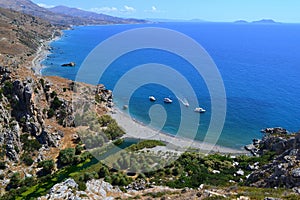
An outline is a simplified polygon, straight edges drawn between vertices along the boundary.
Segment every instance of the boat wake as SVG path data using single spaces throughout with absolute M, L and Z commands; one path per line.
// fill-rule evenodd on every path
M 177 97 L 177 98 L 184 106 L 189 107 L 189 103 L 186 98 L 180 99 L 182 98 Z

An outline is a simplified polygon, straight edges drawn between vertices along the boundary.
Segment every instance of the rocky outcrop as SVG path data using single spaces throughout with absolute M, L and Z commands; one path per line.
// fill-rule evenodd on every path
M 55 185 L 51 188 L 49 193 L 46 196 L 38 198 L 38 200 L 45 200 L 52 199 L 50 200 L 71 199 L 81 200 L 86 199 L 86 200 L 90 199 L 94 199 L 109 200 L 114 199 L 112 195 L 117 195 L 122 193 L 120 189 L 116 187 L 114 187 L 110 184 L 102 180 L 91 180 L 86 183 L 86 187 L 87 187 L 85 191 L 78 191 L 78 184 L 72 179 L 67 179 L 67 180 L 61 183 Z
M 256 170 L 248 177 L 247 181 L 247 185 L 255 187 L 268 187 L 275 188 L 273 187 L 295 188 L 300 187 L 300 133 L 288 135 L 285 129 L 279 129 L 279 133 L 273 129 L 269 129 L 266 134 L 264 138 L 256 145 L 255 155 L 259 156 L 263 155 L 268 152 L 272 152 L 277 155 L 272 162 Z
M 18 119 L 24 116 L 25 115 L 29 115 L 30 117 L 33 113 L 34 108 L 33 106 L 32 99 L 33 91 L 32 86 L 33 80 L 29 80 L 22 83 L 21 81 L 17 80 L 13 82 L 13 93 L 14 101 L 16 101 L 17 106 L 14 107 L 14 114 L 16 117 Z
M 22 147 L 22 145 L 20 141 L 20 128 L 17 122 L 11 122 L 10 127 L 11 125 L 11 128 L 6 130 L 7 132 L 5 133 L 6 145 L 6 156 L 11 160 L 16 162 L 19 161 L 19 153 Z
M 252 144 L 247 145 L 246 144 L 245 149 L 250 152 L 255 156 L 259 156 L 264 154 L 264 152 L 268 151 L 272 151 L 277 153 L 275 154 L 280 154 L 282 153 L 287 149 L 291 148 L 293 146 L 294 142 L 294 138 L 289 136 L 287 130 L 283 128 L 279 127 L 280 128 L 267 128 L 261 131 L 264 135 L 263 139 L 261 140 L 257 139 L 253 139 L 253 140 Z
M 112 91 L 106 89 L 104 85 L 103 84 L 99 84 L 96 89 L 96 96 L 97 94 L 99 98 L 98 101 L 103 102 L 104 102 L 106 107 L 111 108 L 114 106 L 113 101 L 113 96 Z M 96 100 L 97 102 L 97 99 Z
M 42 144 L 46 145 L 46 147 L 59 147 L 59 142 L 62 138 L 64 135 L 64 133 L 60 131 L 54 133 L 50 133 L 47 129 L 43 129 L 40 135 L 37 136 L 38 141 Z

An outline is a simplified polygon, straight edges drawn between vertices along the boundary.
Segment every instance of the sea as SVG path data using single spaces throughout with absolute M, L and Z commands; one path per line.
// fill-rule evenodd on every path
M 169 29 L 185 35 L 201 45 L 213 60 L 222 78 L 226 94 L 226 109 L 224 126 L 218 137 L 217 144 L 223 146 L 239 149 L 245 145 L 251 143 L 252 139 L 262 137 L 261 129 L 269 127 L 283 127 L 292 132 L 300 131 L 300 85 L 299 81 L 300 75 L 300 24 L 255 24 L 217 23 L 174 23 L 123 25 L 88 26 L 75 27 L 71 30 L 65 30 L 63 36 L 58 40 L 51 43 L 51 54 L 41 63 L 45 66 L 42 70 L 42 74 L 46 76 L 58 76 L 75 80 L 82 63 L 86 60 L 92 50 L 100 44 L 115 35 L 132 29 L 152 27 Z M 115 105 L 136 120 L 166 133 L 175 135 L 179 129 L 182 118 L 189 119 L 189 116 L 199 115 L 200 120 L 193 138 L 200 141 L 204 140 L 212 120 L 212 103 L 211 94 L 203 77 L 196 72 L 187 60 L 171 52 L 153 48 L 147 48 L 139 50 L 134 50 L 115 59 L 107 68 L 99 82 L 105 84 L 106 88 L 113 90 L 119 80 L 129 71 L 144 64 L 159 64 L 170 67 L 180 74 L 189 82 L 197 97 L 198 102 L 190 102 L 189 94 L 172 91 L 172 88 L 148 80 L 129 95 L 114 96 Z M 172 74 L 160 73 L 159 69 L 154 72 L 156 77 L 180 88 L 180 83 L 171 79 Z M 134 81 L 123 81 L 123 88 L 133 87 Z M 76 62 L 76 67 L 60 67 L 63 63 Z M 201 115 L 193 110 L 199 106 L 207 111 Z M 162 100 L 167 97 L 173 100 L 173 104 L 165 104 Z M 140 80 L 148 76 L 149 71 L 134 78 Z M 156 96 L 157 102 L 149 102 L 150 95 Z M 185 123 L 185 131 L 189 132 L 192 125 Z M 182 107 L 182 101 L 190 103 L 190 107 Z M 123 110 L 123 105 L 128 105 L 129 109 Z M 186 113 L 183 117 L 183 109 L 189 109 Z M 155 115 L 155 109 L 160 110 L 159 114 Z M 99 65 L 95 64 L 90 70 Z

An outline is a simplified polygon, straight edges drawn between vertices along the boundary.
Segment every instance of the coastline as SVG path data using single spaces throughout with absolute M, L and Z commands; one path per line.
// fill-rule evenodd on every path
M 44 67 L 45 67 L 42 63 L 47 57 L 50 53 L 51 55 L 50 48 L 50 44 L 55 41 L 59 40 L 62 37 L 60 36 L 53 36 L 52 39 L 44 41 L 43 41 L 41 45 L 38 49 L 35 55 L 35 56 L 31 62 L 32 62 L 31 66 L 31 70 L 33 71 L 35 75 L 40 76 L 43 74 L 41 72 Z
M 151 128 L 133 119 L 129 116 L 117 108 L 114 108 L 113 112 L 109 113 L 112 118 L 116 120 L 120 127 L 124 129 L 126 133 L 123 137 L 124 138 L 146 139 L 151 140 L 158 140 L 167 143 L 167 147 L 160 147 L 155 149 L 165 151 L 173 151 L 175 150 L 181 152 L 187 151 L 189 149 L 194 149 L 201 152 L 206 153 L 216 153 L 231 154 L 235 155 L 240 154 L 248 154 L 247 150 L 239 149 L 235 149 L 207 143 L 186 138 L 170 135 L 166 133 L 161 132 Z

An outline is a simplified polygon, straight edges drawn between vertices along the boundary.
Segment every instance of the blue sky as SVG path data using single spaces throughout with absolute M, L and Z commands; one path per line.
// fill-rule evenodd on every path
M 179 19 L 201 19 L 209 21 L 233 21 L 242 19 L 243 20 L 252 21 L 262 19 L 273 19 L 282 22 L 300 22 L 300 16 L 299 12 L 300 8 L 300 0 L 184 0 L 105 0 L 32 0 L 33 2 L 45 7 L 60 5 L 79 8 L 86 10 L 122 17 L 147 18 Z

